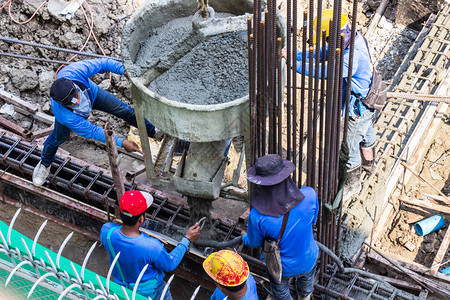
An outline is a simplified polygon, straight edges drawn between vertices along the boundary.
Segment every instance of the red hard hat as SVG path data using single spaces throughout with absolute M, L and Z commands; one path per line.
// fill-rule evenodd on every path
M 131 217 L 139 215 L 152 205 L 153 201 L 153 197 L 150 193 L 136 190 L 126 191 L 121 197 L 120 200 L 120 212 L 125 215 Z

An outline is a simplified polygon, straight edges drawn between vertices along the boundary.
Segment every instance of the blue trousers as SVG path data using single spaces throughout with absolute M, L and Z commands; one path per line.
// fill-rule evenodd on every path
M 351 169 L 361 165 L 360 146 L 365 147 L 371 147 L 375 143 L 376 139 L 376 135 L 374 130 L 373 123 L 374 112 L 368 112 L 363 115 L 359 117 L 353 117 L 349 118 L 347 137 L 347 142 L 349 149 L 349 159 L 347 163 L 347 169 Z
M 94 109 L 109 113 L 117 117 L 122 119 L 130 125 L 137 127 L 137 123 L 134 108 L 124 103 L 113 95 L 100 88 L 98 90 L 97 96 L 94 102 L 93 109 Z M 59 146 L 69 138 L 71 130 L 67 127 L 55 120 L 54 129 L 45 142 L 41 157 L 42 164 L 46 167 L 50 166 L 54 159 Z M 155 131 L 155 127 L 149 122 L 145 120 L 147 131 L 149 137 L 154 137 Z
M 316 268 L 315 265 L 312 270 L 307 273 L 295 276 L 294 275 L 296 292 L 300 297 L 304 298 L 313 292 Z M 267 271 L 270 282 L 271 290 L 272 290 L 273 298 L 277 300 L 293 300 L 293 299 L 290 293 L 289 286 L 289 282 L 292 277 L 282 277 L 281 283 L 276 283 L 269 273 Z
M 162 284 L 159 285 L 157 289 L 157 293 L 155 299 L 153 300 L 172 300 L 172 297 L 170 291 L 170 286 L 168 289 L 163 299 L 160 298 L 162 294 L 164 287 L 165 289 L 166 283 L 167 282 L 163 281 Z

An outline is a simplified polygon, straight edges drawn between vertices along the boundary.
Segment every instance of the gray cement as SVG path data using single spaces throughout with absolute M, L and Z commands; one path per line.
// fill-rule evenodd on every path
M 248 69 L 247 36 L 246 32 L 242 31 L 241 32 L 231 33 L 215 36 L 199 44 L 190 52 L 178 61 L 166 72 L 150 83 L 149 89 L 171 100 L 185 103 L 202 105 L 224 103 L 240 98 L 248 94 Z

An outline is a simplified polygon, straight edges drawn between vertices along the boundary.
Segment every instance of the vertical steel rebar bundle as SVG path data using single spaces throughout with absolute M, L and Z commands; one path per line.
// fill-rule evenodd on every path
M 287 33 L 285 41 L 277 40 L 277 23 L 276 0 L 268 0 L 265 8 L 260 0 L 255 0 L 253 20 L 248 19 L 249 60 L 250 114 L 252 155 L 251 162 L 255 163 L 256 159 L 270 153 L 276 153 L 293 162 L 296 167 L 293 177 L 299 187 L 310 186 L 316 190 L 319 198 L 320 209 L 317 227 L 317 240 L 337 253 L 339 248 L 341 205 L 334 200 L 342 187 L 339 183 L 339 161 L 342 138 L 346 138 L 348 119 L 348 107 L 345 103 L 350 96 L 352 61 L 355 33 L 353 25 L 349 48 L 344 49 L 345 36 L 341 32 L 342 0 L 333 0 L 333 16 L 329 24 L 329 31 L 322 30 L 323 21 L 322 16 L 323 5 L 321 1 L 310 0 L 308 10 L 303 11 L 302 18 L 301 36 L 297 36 L 297 17 L 298 8 L 296 0 L 287 0 Z M 320 274 L 325 273 L 329 258 L 321 253 L 320 262 Z M 347 93 L 342 93 L 344 76 L 348 76 Z M 355 0 L 352 15 L 354 25 L 356 19 L 357 5 Z M 301 39 L 301 54 L 297 49 L 298 40 Z M 287 68 L 285 75 L 281 69 L 285 63 Z M 340 122 L 342 114 L 344 116 L 343 129 Z M 344 61 L 348 71 L 348 75 L 344 73 Z M 286 51 L 279 51 L 282 43 Z M 297 73 L 302 73 L 298 82 Z M 340 113 L 345 104 L 344 114 Z M 325 278 L 321 274 L 320 283 Z M 285 53 L 285 58 L 279 55 Z

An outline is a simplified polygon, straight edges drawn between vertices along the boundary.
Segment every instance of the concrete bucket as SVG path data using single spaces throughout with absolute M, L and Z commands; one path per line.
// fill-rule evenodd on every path
M 211 0 L 206 11 L 197 10 L 197 2 L 182 0 L 169 1 L 151 0 L 142 5 L 131 17 L 123 31 L 122 46 L 122 55 L 125 67 L 131 78 L 133 100 L 137 116 L 141 141 L 146 141 L 144 117 L 169 136 L 165 140 L 180 139 L 190 142 L 189 150 L 185 152 L 174 176 L 159 178 L 158 160 L 169 162 L 173 151 L 161 149 L 155 163 L 151 160 L 150 148 L 147 142 L 142 143 L 146 165 L 147 177 L 151 183 L 172 186 L 180 193 L 192 197 L 212 200 L 218 198 L 226 161 L 226 150 L 231 138 L 242 136 L 249 123 L 248 108 L 248 69 L 247 20 L 253 10 L 253 2 L 248 0 Z M 163 141 L 163 146 L 172 145 Z

